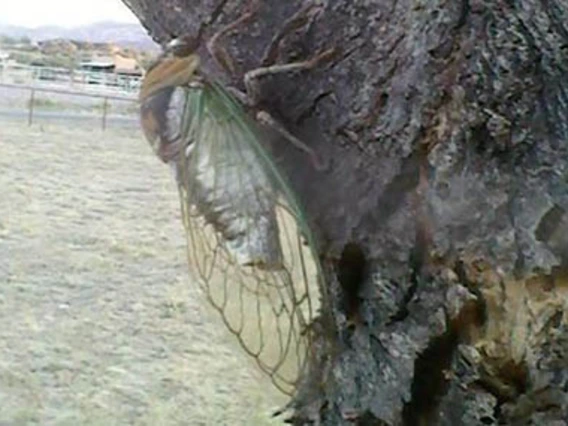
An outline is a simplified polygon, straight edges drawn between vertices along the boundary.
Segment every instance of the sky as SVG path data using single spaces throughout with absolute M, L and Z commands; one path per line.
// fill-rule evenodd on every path
M 119 0 L 0 0 L 0 22 L 4 24 L 32 27 L 47 25 L 54 25 L 66 27 L 74 27 L 101 21 L 134 22 L 138 22 L 130 10 Z

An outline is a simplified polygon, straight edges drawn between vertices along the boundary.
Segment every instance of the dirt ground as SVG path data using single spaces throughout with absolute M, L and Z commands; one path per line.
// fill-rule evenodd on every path
M 0 119 L 0 425 L 257 425 L 282 424 L 269 416 L 284 401 L 231 340 L 188 277 L 183 236 L 176 190 L 168 169 L 155 158 L 136 127 L 103 131 L 77 122 L 31 125 Z

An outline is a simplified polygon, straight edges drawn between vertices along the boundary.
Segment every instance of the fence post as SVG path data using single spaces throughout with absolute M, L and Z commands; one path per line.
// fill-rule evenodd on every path
M 34 100 L 35 96 L 35 91 L 32 87 L 29 102 L 28 124 L 30 126 L 31 126 L 33 119 Z
M 106 97 L 104 97 L 103 105 L 102 126 L 103 132 L 106 128 L 106 120 L 107 112 L 108 98 Z

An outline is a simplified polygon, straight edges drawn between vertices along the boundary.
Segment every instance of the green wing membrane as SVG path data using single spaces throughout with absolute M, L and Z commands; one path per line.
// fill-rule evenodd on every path
M 286 180 L 259 141 L 255 127 L 241 107 L 221 86 L 214 83 L 204 83 L 196 87 L 187 87 L 182 133 L 185 144 L 176 166 L 184 223 L 188 239 L 188 258 L 192 274 L 212 305 L 220 314 L 226 326 L 245 350 L 270 377 L 279 390 L 292 395 L 305 368 L 312 346 L 311 324 L 319 307 L 321 273 L 315 243 L 300 206 Z

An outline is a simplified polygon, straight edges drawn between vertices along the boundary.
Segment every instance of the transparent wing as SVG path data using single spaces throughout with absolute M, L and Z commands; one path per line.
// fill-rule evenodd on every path
M 177 166 L 177 172 L 184 223 L 188 239 L 188 256 L 191 273 L 213 306 L 220 314 L 226 326 L 245 350 L 281 391 L 292 395 L 307 362 L 312 340 L 310 325 L 319 306 L 320 280 L 321 275 L 314 242 L 297 200 L 269 155 L 263 148 L 243 111 L 219 85 L 207 84 L 199 88 L 188 88 L 183 130 L 188 145 Z

